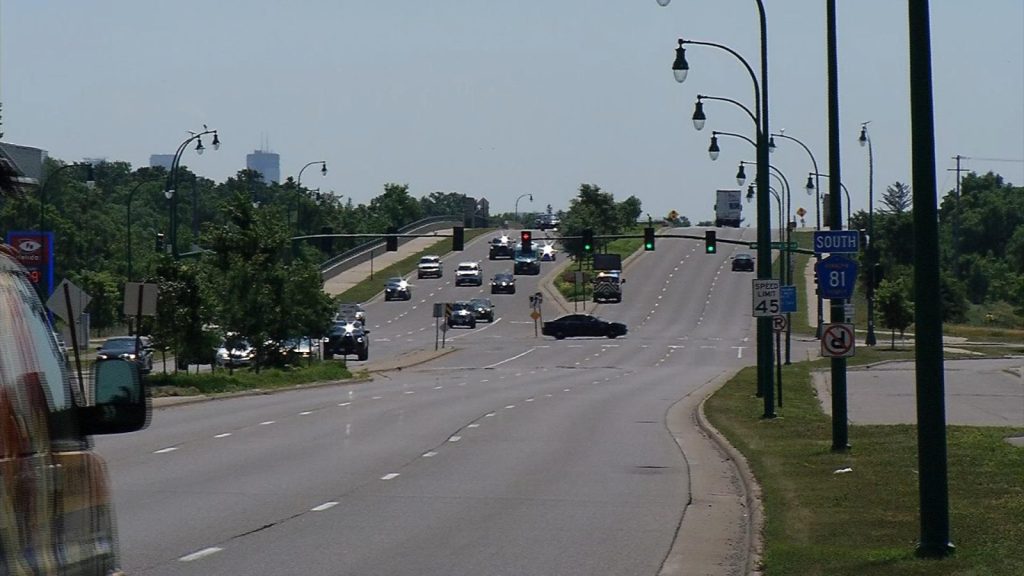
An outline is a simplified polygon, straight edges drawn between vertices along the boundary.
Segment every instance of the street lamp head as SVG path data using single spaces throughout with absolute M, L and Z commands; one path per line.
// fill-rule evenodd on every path
M 720 153 L 720 149 L 718 143 L 717 136 L 712 135 L 710 145 L 708 151 L 710 157 L 713 162 L 718 159 Z
M 745 183 L 746 179 L 745 168 L 742 162 L 741 163 L 736 174 L 736 180 L 738 185 L 741 186 Z
M 776 150 L 776 145 L 774 139 L 774 134 L 769 137 L 768 145 L 769 153 L 774 153 Z
M 529 201 L 532 202 L 533 202 L 533 198 L 532 194 L 533 193 L 529 194 Z
M 755 189 L 753 183 L 748 185 L 746 199 L 748 203 L 752 202 L 755 196 Z
M 809 174 L 806 182 L 805 189 L 808 195 L 812 195 L 815 190 L 815 186 L 813 178 L 813 175 Z
M 696 130 L 701 131 L 705 125 L 706 121 L 706 116 L 703 110 L 703 103 L 698 99 L 695 105 L 694 114 L 693 112 L 692 118 L 693 124 Z
M 164 192 L 165 198 L 169 200 L 174 196 L 175 192 L 176 191 L 172 188 L 166 188 Z
M 669 4 L 671 0 L 656 0 L 658 4 L 658 5 L 663 7 L 668 5 Z
M 87 187 L 90 189 L 94 188 L 96 183 L 94 166 L 91 162 L 86 164 L 87 173 L 85 182 Z
M 869 138 L 866 130 L 867 122 L 863 123 L 858 141 L 861 147 L 865 146 L 868 142 Z
M 322 162 L 321 174 L 324 176 L 326 176 L 327 172 L 328 172 L 325 160 L 324 162 Z
M 197 154 L 202 155 L 205 150 L 205 148 L 202 142 L 201 138 L 199 138 L 198 141 L 195 151 Z
M 676 52 L 676 56 L 672 68 L 674 76 L 677 82 L 682 83 L 685 81 L 688 73 L 689 67 L 688 63 L 685 57 L 685 50 L 683 47 L 684 41 L 679 38 Z
M 214 131 L 214 134 L 212 144 L 214 150 L 219 150 L 220 144 L 220 143 L 219 137 L 216 131 Z

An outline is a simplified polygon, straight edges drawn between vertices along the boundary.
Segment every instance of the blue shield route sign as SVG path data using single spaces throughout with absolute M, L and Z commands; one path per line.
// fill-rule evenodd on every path
M 824 299 L 848 299 L 852 297 L 857 277 L 857 263 L 853 260 L 844 256 L 833 254 L 817 263 L 817 270 L 820 294 Z
M 790 285 L 785 285 L 780 287 L 781 313 L 795 313 L 797 310 L 797 295 L 796 286 Z
M 827 253 L 857 253 L 859 250 L 859 231 L 855 230 L 835 230 L 831 231 L 814 231 L 813 240 L 814 253 L 818 254 Z

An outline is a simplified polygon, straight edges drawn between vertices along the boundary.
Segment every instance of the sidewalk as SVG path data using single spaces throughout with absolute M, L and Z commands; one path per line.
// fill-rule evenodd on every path
M 356 265 L 325 281 L 323 289 L 326 293 L 333 296 L 342 293 L 371 276 L 372 270 L 374 278 L 378 277 L 377 272 L 416 253 L 427 249 L 439 241 L 447 240 L 446 236 L 451 237 L 452 229 L 435 231 L 436 237 L 423 237 L 415 238 L 401 245 L 396 252 L 388 252 L 382 247 L 375 248 L 369 261 Z M 438 255 L 443 255 L 448 251 L 446 247 L 441 247 Z M 386 278 L 380 277 L 382 287 Z M 415 270 L 414 268 L 404 274 Z

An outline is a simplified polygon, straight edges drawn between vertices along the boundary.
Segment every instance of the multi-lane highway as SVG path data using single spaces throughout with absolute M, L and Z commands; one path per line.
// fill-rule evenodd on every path
M 665 426 L 669 407 L 725 372 L 754 361 L 749 273 L 730 272 L 731 245 L 710 256 L 696 240 L 661 241 L 656 252 L 643 253 L 626 267 L 623 303 L 586 307 L 630 327 L 626 337 L 557 340 L 535 336 L 528 303 L 540 277 L 518 276 L 518 294 L 489 296 L 488 280 L 496 272 L 511 269 L 511 261 L 487 261 L 485 236 L 446 258 L 443 279 L 415 280 L 411 302 L 372 302 L 365 305 L 372 338 L 371 359 L 434 347 L 433 303 L 488 296 L 496 303 L 496 322 L 448 332 L 447 342 L 457 351 L 413 368 L 376 375 L 373 381 L 219 400 L 157 410 L 148 429 L 132 435 L 96 438 L 111 471 L 124 567 L 132 574 L 389 574 L 445 574 L 588 575 L 657 574 L 675 538 L 690 492 L 688 461 Z M 459 260 L 480 260 L 486 276 L 482 287 L 454 287 L 452 270 Z M 546 302 L 546 320 L 561 313 Z M 753 238 L 754 230 L 735 230 L 735 234 Z

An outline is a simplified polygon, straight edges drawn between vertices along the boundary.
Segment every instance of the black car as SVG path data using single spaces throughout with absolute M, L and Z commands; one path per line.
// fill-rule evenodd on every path
M 588 314 L 571 314 L 559 318 L 555 320 L 544 322 L 542 326 L 542 334 L 560 339 L 568 337 L 591 336 L 614 338 L 627 334 L 627 325 L 617 322 L 609 322 Z
M 473 304 L 468 301 L 457 301 L 452 304 L 451 313 L 448 315 L 447 322 L 448 327 L 463 326 L 471 328 L 476 328 L 476 317 Z
M 486 321 L 490 323 L 494 323 L 494 306 L 490 299 L 486 298 L 474 298 L 469 301 L 473 308 L 474 316 L 477 321 Z
M 491 240 L 489 248 L 489 260 L 505 259 L 509 259 L 513 257 L 513 251 L 509 237 L 496 237 Z
M 528 252 L 517 250 L 515 254 L 513 270 L 514 274 L 521 275 L 535 275 L 540 274 L 540 264 L 536 253 L 532 251 Z
M 394 300 L 411 300 L 411 289 L 407 281 L 401 277 L 389 278 L 385 285 L 385 301 Z
M 334 324 L 328 333 L 324 347 L 325 357 L 329 359 L 336 355 L 346 356 L 355 354 L 359 360 L 364 361 L 368 359 L 369 349 L 369 336 L 370 331 L 364 328 L 362 322 L 338 322 Z
M 747 271 L 751 272 L 755 271 L 754 259 L 749 253 L 738 253 L 732 258 L 731 269 L 733 271 Z
M 491 294 L 497 294 L 501 293 L 512 294 L 516 293 L 515 277 L 511 274 L 507 273 L 499 273 L 494 276 L 491 281 Z
M 100 361 L 118 359 L 135 361 L 141 373 L 146 374 L 152 372 L 153 362 L 153 351 L 148 337 L 140 336 L 137 341 L 135 336 L 109 337 L 97 351 L 96 361 Z

